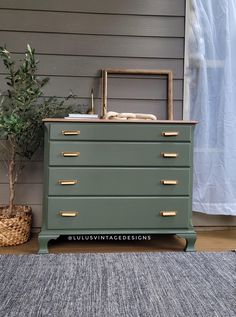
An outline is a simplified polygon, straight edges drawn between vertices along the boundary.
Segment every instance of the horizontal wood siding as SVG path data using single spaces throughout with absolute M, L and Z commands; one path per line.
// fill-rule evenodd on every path
M 2 44 L 8 43 L 8 49 L 14 52 L 18 53 L 23 51 L 28 43 L 35 48 L 37 53 L 43 54 L 62 55 L 110 56 L 117 57 L 128 57 L 135 58 L 139 57 L 148 58 L 156 58 L 157 56 L 160 58 L 183 58 L 183 51 L 184 39 L 175 37 L 171 38 L 159 37 L 118 36 L 106 35 L 83 34 L 39 33 L 26 32 L 0 31 L 0 37 Z M 122 68 L 122 59 L 120 65 Z
M 120 57 L 100 56 L 76 56 L 54 55 L 48 55 L 38 54 L 40 61 L 38 73 L 40 75 L 46 76 L 67 77 L 78 77 L 78 73 L 80 77 L 101 77 L 101 69 L 106 68 L 119 68 L 122 61 L 122 68 L 136 68 L 151 69 L 155 66 L 156 69 L 171 69 L 173 73 L 175 79 L 183 79 L 183 59 L 151 58 L 136 58 L 124 57 L 121 59 Z M 0 73 L 5 73 L 4 65 L 0 62 Z M 21 54 L 14 54 L 16 59 L 20 59 L 24 56 Z
M 139 36 L 179 37 L 184 37 L 184 17 L 170 17 L 160 16 L 157 20 L 156 16 L 118 15 L 98 14 L 84 13 L 58 12 L 14 10 L 0 10 L 0 19 L 3 26 L 1 30 L 12 31 L 16 31 L 46 32 L 50 29 L 50 33 L 77 34 L 81 34 L 110 35 L 114 36 L 118 35 L 127 36 Z M 68 23 L 61 23 L 65 20 L 70 22 Z
M 16 195 L 15 199 L 18 204 L 30 204 L 28 205 L 35 204 L 41 204 L 42 202 L 42 184 L 17 184 L 16 187 Z M 6 184 L 0 184 L 0 190 L 2 197 L 3 195 L 1 202 L 3 204 L 7 204 L 8 192 L 8 185 Z
M 163 79 L 146 79 L 113 77 L 108 79 L 109 91 L 109 98 L 128 99 L 139 99 L 150 100 L 154 99 L 165 100 L 167 97 L 167 93 L 166 84 L 167 80 Z M 54 95 L 60 97 L 68 95 L 70 90 L 81 98 L 89 97 L 92 86 L 93 87 L 95 96 L 101 99 L 101 82 L 100 78 L 83 77 L 79 78 L 69 77 L 58 77 L 52 76 L 49 83 L 44 89 L 44 94 L 47 96 Z M 183 96 L 182 89 L 182 80 L 174 80 L 174 100 L 182 100 Z M 4 82 L 4 76 L 0 74 L 0 81 Z M 3 84 L 2 87 L 7 89 L 7 86 Z
M 16 58 L 22 58 L 28 42 L 35 50 L 40 61 L 38 75 L 50 77 L 50 81 L 44 92 L 46 96 L 57 96 L 58 98 L 66 96 L 71 92 L 78 96 L 70 102 L 84 110 L 89 106 L 91 89 L 94 88 L 94 97 L 96 110 L 100 114 L 101 96 L 101 69 L 110 68 L 169 69 L 173 71 L 174 79 L 174 119 L 182 119 L 183 93 L 183 80 L 185 17 L 185 0 L 80 0 L 43 0 L 39 1 L 23 0 L 0 0 L 0 45 L 6 45 L 8 49 L 14 53 Z M 159 119 L 166 119 L 167 82 L 165 77 L 125 76 L 118 76 L 109 76 L 108 87 L 109 109 L 114 111 L 145 112 L 156 114 Z M 42 172 L 43 168 L 41 151 L 30 162 L 26 162 L 26 166 L 17 186 L 16 203 L 27 203 L 33 205 L 34 215 L 34 226 L 41 226 L 41 208 L 43 179 Z M 7 171 L 3 161 L 5 153 L 1 147 L 0 152 L 0 204 L 7 203 L 8 194 Z M 4 81 L 6 71 L 1 62 L 0 67 L 0 87 L 2 93 L 6 88 Z
M 42 161 L 33 161 L 27 162 L 28 161 L 24 162 L 24 167 L 18 181 L 18 184 L 43 184 L 43 166 Z M 0 170 L 0 174 L 1 184 L 6 184 L 8 183 L 7 172 L 7 168 L 5 164 L 4 163 L 2 167 Z
M 73 12 L 100 13 L 117 14 L 140 15 L 155 15 L 160 16 L 164 15 L 169 16 L 185 16 L 185 0 L 114 0 L 67 0 L 69 1 L 61 0 L 42 0 L 38 1 L 26 0 L 1 0 L 0 8 L 23 9 L 41 11 Z

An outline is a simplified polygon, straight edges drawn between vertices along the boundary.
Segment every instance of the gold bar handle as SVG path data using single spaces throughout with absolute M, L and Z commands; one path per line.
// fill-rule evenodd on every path
M 161 180 L 160 183 L 164 185 L 177 185 L 178 184 L 178 180 Z
M 178 157 L 178 153 L 165 153 L 167 152 L 163 153 L 162 151 L 161 156 L 163 156 L 165 158 L 177 158 Z
M 75 211 L 61 211 L 59 212 L 60 216 L 65 217 L 75 217 L 80 214 L 78 213 L 80 212 Z
M 77 180 L 58 180 L 58 183 L 61 185 L 75 185 L 80 182 Z
M 65 157 L 76 157 L 80 156 L 80 152 L 62 152 L 62 156 Z
M 173 130 L 173 132 L 167 131 L 166 132 L 162 132 L 162 134 L 160 135 L 168 137 L 174 136 L 178 136 L 179 134 L 179 132 L 178 131 L 174 132 Z
M 63 135 L 67 136 L 74 135 L 80 135 L 80 131 L 78 130 L 63 130 L 61 131 Z
M 175 211 L 161 211 L 160 214 L 162 217 L 173 217 L 177 215 L 177 212 Z

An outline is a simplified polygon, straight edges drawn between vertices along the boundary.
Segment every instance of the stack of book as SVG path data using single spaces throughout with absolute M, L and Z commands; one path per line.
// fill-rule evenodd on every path
M 94 119 L 98 118 L 98 114 L 84 114 L 76 113 L 74 114 L 70 114 L 66 117 L 64 118 L 67 119 Z

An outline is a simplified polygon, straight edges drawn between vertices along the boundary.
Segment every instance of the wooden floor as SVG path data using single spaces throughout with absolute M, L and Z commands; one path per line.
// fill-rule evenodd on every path
M 174 236 L 157 235 L 159 236 L 152 236 L 151 240 L 135 241 L 85 241 L 90 236 L 84 236 L 84 241 L 70 241 L 65 237 L 61 237 L 58 239 L 49 243 L 49 253 L 71 253 L 102 252 L 141 252 L 182 251 L 186 242 L 184 239 Z M 219 252 L 236 250 L 236 228 L 234 229 L 207 231 L 201 231 L 197 232 L 197 241 L 195 246 L 197 251 Z M 0 247 L 0 254 L 34 254 L 38 252 L 38 247 L 37 234 L 33 234 L 29 242 L 19 246 L 11 247 Z

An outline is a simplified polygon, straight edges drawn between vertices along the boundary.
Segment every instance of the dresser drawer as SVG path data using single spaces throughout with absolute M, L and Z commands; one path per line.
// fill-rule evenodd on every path
M 160 143 L 137 142 L 72 142 L 55 141 L 50 142 L 49 161 L 49 165 L 54 166 L 173 166 L 171 167 L 180 166 L 189 166 L 191 162 L 191 147 L 190 143 L 171 143 L 159 142 Z
M 131 122 L 127 123 L 116 123 L 112 122 L 102 123 L 85 123 L 81 122 L 75 123 L 72 122 L 68 123 L 50 123 L 50 140 L 80 140 L 121 141 L 191 141 L 191 126 L 187 126 L 174 124 L 162 124 L 158 125 L 154 123 L 144 124 Z
M 189 195 L 190 189 L 190 170 L 187 168 L 90 168 L 71 168 L 69 167 L 63 168 L 49 167 L 49 195 L 53 196 L 57 195 L 64 196 L 89 196 L 93 195 L 114 196 L 120 195 L 123 196 L 135 196 L 140 195 L 147 196 L 170 195 L 168 196 Z
M 73 198 L 67 197 L 50 197 L 48 200 L 48 229 L 126 229 L 165 228 L 187 228 L 189 224 L 188 212 L 189 206 L 189 199 L 182 197 L 176 198 L 167 197 L 169 198 L 135 197 L 124 198 L 104 197 Z

